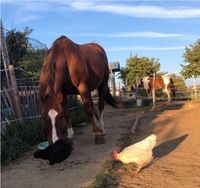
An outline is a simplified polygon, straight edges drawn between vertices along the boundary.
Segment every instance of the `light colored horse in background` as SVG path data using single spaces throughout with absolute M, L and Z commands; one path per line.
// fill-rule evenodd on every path
M 155 81 L 155 90 L 160 89 L 162 89 L 165 94 L 166 92 L 168 99 L 168 101 L 171 101 L 171 94 L 173 98 L 174 98 L 176 94 L 175 91 L 174 83 L 173 79 L 169 76 L 156 76 Z M 151 94 L 152 96 L 153 86 L 153 77 L 147 76 L 139 80 L 137 80 L 136 86 L 141 89 L 144 89 L 150 97 Z

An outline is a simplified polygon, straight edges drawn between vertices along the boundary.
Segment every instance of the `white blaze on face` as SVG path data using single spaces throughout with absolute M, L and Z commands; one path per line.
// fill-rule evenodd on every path
M 54 109 L 50 109 L 52 110 L 49 110 L 48 114 L 51 119 L 52 127 L 52 139 L 53 143 L 57 141 L 58 139 L 58 138 L 55 125 L 55 121 L 56 117 L 58 114 Z
M 142 84 L 141 79 L 137 79 L 136 82 L 136 86 L 138 87 Z
M 144 89 L 148 91 L 150 89 L 149 86 L 149 81 L 150 83 L 149 77 L 144 77 L 142 81 L 143 81 L 144 87 Z
M 74 131 L 72 127 L 68 129 L 68 136 L 66 137 L 71 138 L 72 138 L 74 134 Z

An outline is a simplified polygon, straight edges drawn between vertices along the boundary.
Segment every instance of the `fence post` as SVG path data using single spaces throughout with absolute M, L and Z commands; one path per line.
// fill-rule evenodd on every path
M 115 77 L 115 71 L 114 73 L 111 69 L 111 77 L 112 91 L 114 93 L 112 93 L 115 98 L 116 96 L 116 90 Z
M 193 80 L 194 86 L 193 86 L 195 94 L 194 92 L 194 94 L 195 102 L 197 99 L 197 92 L 196 83 L 196 79 L 194 75 L 193 76 Z
M 155 88 L 155 73 L 153 73 L 153 84 L 152 93 L 153 103 L 152 110 L 155 110 L 156 108 L 156 101 Z
M 20 123 L 23 123 L 22 117 L 23 117 L 21 108 L 21 104 L 18 90 L 17 85 L 15 74 L 14 70 L 14 66 L 13 65 L 9 65 L 8 68 L 9 68 L 11 83 L 13 90 L 14 99 L 15 109 L 18 118 Z
M 4 34 L 2 20 L 1 21 L 1 46 L 0 44 L 1 49 L 1 53 L 4 67 L 5 71 L 6 79 L 7 88 L 9 88 L 10 84 L 10 82 L 7 70 L 9 65 L 10 65 L 9 57 L 8 54 L 7 47 Z
M 135 95 L 136 99 L 137 99 L 140 93 L 139 94 L 140 91 L 138 86 L 140 83 L 139 84 L 139 79 L 137 75 L 136 79 L 135 90 Z

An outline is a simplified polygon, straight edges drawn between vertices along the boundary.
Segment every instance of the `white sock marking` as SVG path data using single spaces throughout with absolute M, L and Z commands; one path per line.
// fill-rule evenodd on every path
M 70 138 L 72 138 L 74 134 L 74 131 L 72 127 L 68 129 L 68 133 L 67 137 Z
M 52 110 L 49 110 L 48 114 L 51 119 L 52 127 L 52 139 L 53 143 L 57 141 L 58 139 L 58 138 L 55 125 L 55 119 L 58 114 L 54 109 L 50 109 Z
M 167 95 L 168 97 L 168 101 L 170 101 L 171 100 L 170 93 L 168 89 L 168 85 L 170 84 L 170 77 L 166 76 L 162 76 L 162 77 L 165 87 L 163 90 Z
M 100 125 L 103 131 L 104 134 L 105 132 L 105 127 L 104 129 L 105 126 L 103 118 L 103 110 L 100 115 Z

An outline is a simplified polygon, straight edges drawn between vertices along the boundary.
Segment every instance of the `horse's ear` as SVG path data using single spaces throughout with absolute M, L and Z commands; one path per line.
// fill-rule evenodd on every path
M 63 99 L 63 96 L 61 92 L 59 92 L 56 96 L 57 99 L 59 103 L 62 103 Z

